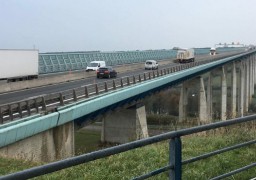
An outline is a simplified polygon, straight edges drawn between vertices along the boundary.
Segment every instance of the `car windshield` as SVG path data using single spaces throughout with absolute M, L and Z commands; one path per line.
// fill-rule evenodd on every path
M 107 68 L 101 68 L 98 70 L 103 71 L 107 71 L 109 69 Z
M 151 65 L 153 63 L 151 62 L 146 62 L 147 65 Z
M 90 67 L 97 67 L 98 65 L 98 63 L 90 63 Z

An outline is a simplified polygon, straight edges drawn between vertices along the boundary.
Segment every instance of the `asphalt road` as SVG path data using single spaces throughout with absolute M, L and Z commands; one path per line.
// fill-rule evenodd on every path
M 21 90 L 20 91 L 4 93 L 0 94 L 0 105 L 4 104 L 8 104 L 16 101 L 20 101 L 38 96 L 54 93 L 59 92 L 70 89 L 81 87 L 86 85 L 93 84 L 98 82 L 102 82 L 111 80 L 113 79 L 97 79 L 95 74 L 95 77 L 86 78 L 81 80 L 72 81 L 59 84 L 51 85 L 29 89 Z M 123 73 L 118 73 L 117 77 L 119 78 L 121 77 L 130 76 L 141 73 L 150 71 L 148 70 L 144 70 L 144 68 L 142 69 L 136 70 Z M 207 55 L 201 55 L 196 57 L 196 61 L 204 60 L 208 59 L 211 56 Z M 164 68 L 170 67 L 178 65 L 177 63 L 170 63 L 170 64 L 163 66 L 159 66 L 159 69 Z

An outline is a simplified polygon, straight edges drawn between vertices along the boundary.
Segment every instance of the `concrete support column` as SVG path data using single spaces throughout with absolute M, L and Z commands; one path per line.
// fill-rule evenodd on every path
M 137 104 L 137 105 L 118 111 L 104 117 L 103 120 L 101 139 L 102 142 L 123 143 L 125 143 L 136 140 L 146 138 L 149 136 L 148 131 L 146 119 L 146 115 L 145 106 L 140 104 Z
M 235 62 L 233 62 L 232 70 L 231 89 L 231 118 L 235 118 L 236 116 L 236 105 L 237 101 L 236 103 L 237 89 L 237 81 L 236 66 Z
M 254 95 L 254 86 L 255 82 L 254 84 L 255 79 L 255 75 L 254 77 L 255 72 L 254 63 L 254 59 L 252 55 L 251 64 L 251 75 L 252 79 L 251 83 L 252 93 L 251 95 Z
M 250 81 L 251 79 L 250 85 L 251 89 L 250 98 L 250 103 L 252 99 L 252 95 L 254 94 L 254 70 L 253 66 L 254 62 L 253 60 L 253 56 L 251 56 L 250 65 L 250 70 L 251 68 L 250 73 Z
M 238 113 L 239 117 L 243 117 L 244 115 L 244 97 L 245 81 L 245 71 L 244 66 L 242 61 L 240 64 L 240 72 L 239 70 L 240 79 L 238 87 L 239 87 L 238 102 Z
M 72 121 L 65 124 L 43 132 L 33 136 L 20 141 L 15 142 L 15 143 L 2 148 L 0 148 L 0 155 L 13 158 L 29 160 L 29 161 L 48 162 L 54 161 L 67 158 L 73 156 L 75 152 L 74 145 L 74 122 Z
M 211 121 L 212 121 L 212 75 L 210 71 L 208 78 L 207 94 L 207 108 L 208 120 Z
M 179 105 L 179 122 L 181 122 L 187 120 L 187 113 L 188 97 L 188 89 L 186 83 L 187 82 L 183 82 L 181 86 L 180 96 Z
M 253 59 L 254 65 L 253 63 L 254 71 L 254 84 L 256 84 L 256 61 L 255 63 L 256 59 L 256 55 L 253 55 Z
M 249 102 L 249 86 L 250 88 L 249 83 L 249 64 L 248 57 L 245 64 L 246 71 L 245 76 L 245 101 L 244 108 L 245 112 L 248 112 Z
M 200 86 L 199 99 L 198 103 L 199 101 L 199 120 L 201 123 L 205 123 L 208 122 L 207 107 L 206 98 L 206 94 L 204 86 L 204 81 L 202 77 L 200 77 Z
M 224 66 L 222 66 L 222 70 L 221 83 L 221 120 L 226 120 L 227 118 L 227 89 L 226 74 Z

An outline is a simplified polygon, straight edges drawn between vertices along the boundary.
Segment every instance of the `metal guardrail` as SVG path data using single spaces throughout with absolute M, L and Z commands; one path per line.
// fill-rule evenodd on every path
M 22 100 L 24 101 L 13 102 L 9 104 L 5 104 L 0 106 L 0 124 L 1 124 L 39 113 L 43 114 L 47 114 L 55 111 L 57 107 L 63 106 L 79 100 L 88 98 L 92 97 L 118 89 L 122 88 L 139 83 L 162 76 L 175 72 L 179 71 L 204 64 L 216 60 L 215 59 L 207 60 L 198 62 L 194 62 L 185 64 L 180 64 L 177 66 L 172 67 L 163 69 L 149 71 L 149 72 L 115 79 L 111 81 L 109 81 L 87 85 L 83 87 L 50 94 L 42 96 L 34 97 L 32 99 Z
M 0 180 L 17 179 L 26 179 L 36 177 L 43 175 L 61 170 L 67 168 L 99 159 L 138 148 L 163 141 L 169 140 L 169 164 L 165 166 L 148 173 L 135 178 L 134 179 L 139 180 L 146 179 L 167 171 L 169 171 L 169 179 L 174 180 L 181 180 L 182 174 L 182 165 L 191 163 L 219 154 L 236 149 L 254 144 L 256 143 L 256 140 L 245 142 L 217 150 L 188 159 L 182 161 L 182 150 L 181 137 L 197 133 L 233 125 L 241 123 L 250 122 L 256 122 L 256 115 L 252 115 L 246 117 L 238 118 L 226 121 L 218 122 L 214 123 L 171 132 L 166 133 L 148 138 L 136 141 L 105 149 L 74 157 L 63 160 L 32 168 L 11 174 L 0 177 Z M 212 178 L 212 180 L 215 180 L 230 176 L 256 166 L 256 162 L 240 168 L 219 176 Z

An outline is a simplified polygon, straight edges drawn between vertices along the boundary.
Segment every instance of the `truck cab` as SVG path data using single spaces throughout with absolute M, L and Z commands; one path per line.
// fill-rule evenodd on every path
M 99 69 L 101 67 L 105 67 L 106 65 L 105 61 L 91 61 L 89 65 L 87 66 L 86 70 L 87 72 L 91 71 L 95 71 Z
M 210 55 L 216 55 L 216 48 L 211 48 L 210 51 Z

